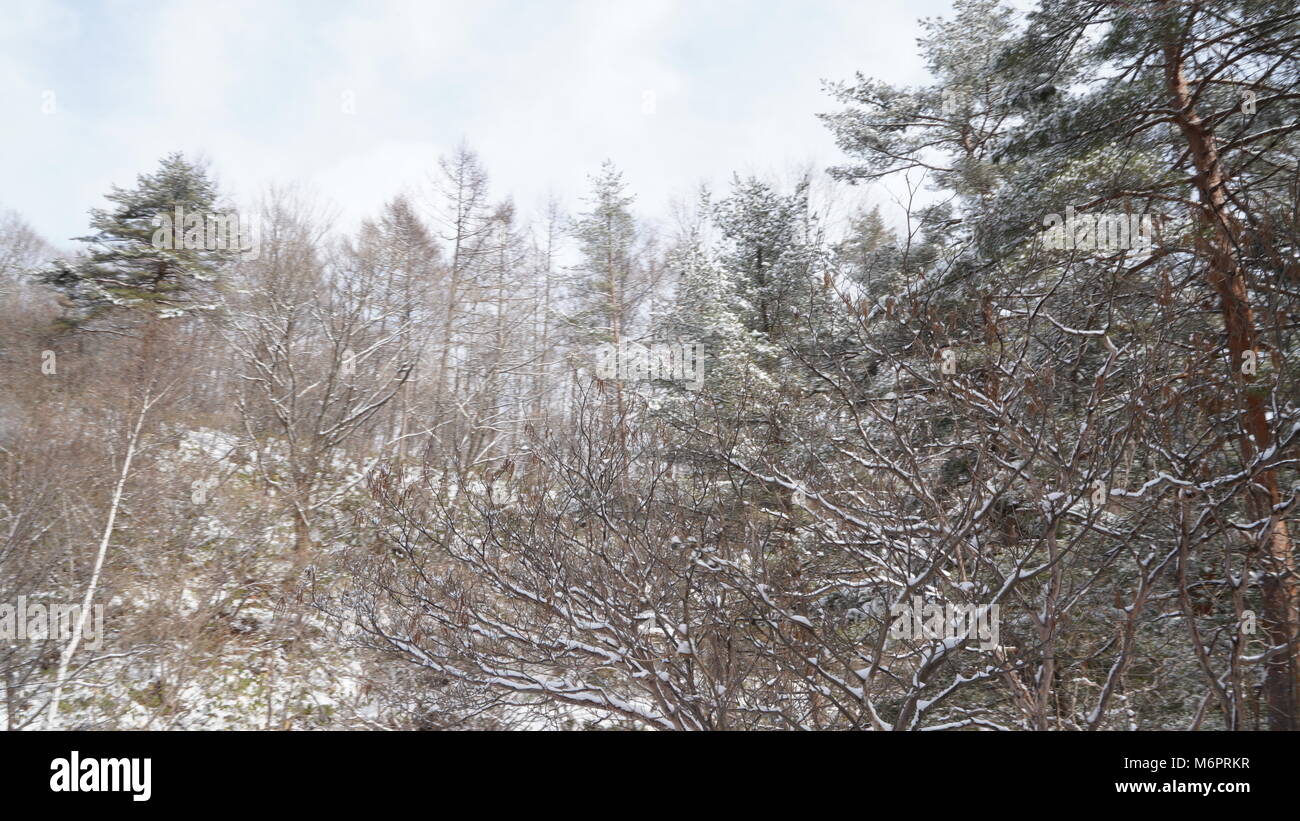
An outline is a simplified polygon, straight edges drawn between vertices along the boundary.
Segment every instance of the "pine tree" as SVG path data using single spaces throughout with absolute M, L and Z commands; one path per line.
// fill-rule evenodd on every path
M 822 249 L 809 211 L 807 181 L 802 182 L 791 194 L 781 194 L 766 182 L 753 178 L 743 180 L 738 177 L 733 181 L 732 195 L 719 204 L 715 212 L 724 245 L 720 261 L 730 272 L 748 312 L 744 319 L 748 328 L 775 345 L 794 337 L 800 313 L 807 308 L 806 299 L 810 287 L 822 272 Z
M 1242 673 L 1248 638 L 1235 628 L 1245 602 L 1261 602 L 1266 639 L 1264 697 L 1271 726 L 1294 729 L 1300 719 L 1300 599 L 1288 517 L 1294 473 L 1268 459 L 1295 438 L 1295 394 L 1281 374 L 1298 346 L 1287 323 L 1292 229 L 1294 155 L 1300 127 L 1290 89 L 1300 80 L 1292 53 L 1300 26 L 1287 4 L 1275 2 L 1104 4 L 1073 2 L 1040 7 L 1017 32 L 1006 9 L 989 0 L 962 0 L 954 22 L 933 24 L 923 43 L 938 85 L 904 90 L 867 79 L 836 91 L 849 108 L 826 118 L 854 162 L 835 170 L 845 180 L 870 180 L 901 170 L 923 169 L 952 198 L 953 220 L 935 211 L 924 226 L 931 239 L 947 238 L 927 285 L 910 293 L 911 333 L 932 347 L 944 338 L 961 340 L 963 363 L 951 384 L 993 399 L 1000 415 L 983 423 L 992 432 L 1039 417 L 1076 435 L 1053 434 L 1057 452 L 1078 454 L 1083 463 L 1051 466 L 1062 490 L 1095 480 L 1111 487 L 1114 455 L 1136 447 L 1143 457 L 1124 466 L 1123 482 L 1143 488 L 1140 514 L 1106 502 L 1106 515 L 1125 515 L 1124 525 L 1101 536 L 1058 516 L 1040 537 L 1054 549 L 1058 538 L 1097 538 L 1096 555 L 1112 555 L 1122 529 L 1166 550 L 1181 543 L 1180 566 L 1222 567 L 1223 596 L 1198 628 L 1196 613 L 1182 614 L 1193 643 L 1212 630 L 1234 634 L 1226 659 L 1205 657 L 1171 682 L 1203 675 L 1226 727 L 1241 728 L 1250 685 Z M 1149 253 L 1126 248 L 1109 253 L 1048 254 L 1041 240 L 1046 216 L 1066 212 L 1155 215 L 1163 228 Z M 1164 623 L 1131 605 L 1094 708 L 1077 720 L 1098 727 L 1143 642 L 1161 640 Z M 1093 636 L 1078 623 L 1068 635 L 1042 621 L 1041 691 L 1052 690 L 1052 675 L 1064 675 L 1055 651 L 1080 654 L 1115 630 L 1098 618 Z M 1109 578 L 1116 602 L 1129 601 L 1133 580 L 1147 571 L 1135 562 Z M 1200 516 L 1194 551 L 1163 524 Z M 1014 433 L 997 451 L 1027 456 Z M 1199 514 L 1183 509 L 1194 494 L 1207 493 Z M 1036 722 L 1053 721 L 1040 694 Z M 1268 352 L 1269 368 L 1242 367 Z M 1027 476 L 1037 469 L 1027 461 L 1009 462 Z M 1051 591 L 1045 588 L 1041 612 L 1050 613 Z M 1167 596 L 1191 596 L 1185 583 Z M 1242 575 L 1242 560 L 1261 572 Z M 1225 528 L 1224 515 L 1243 523 Z
M 846 236 L 834 246 L 834 255 L 839 270 L 862 287 L 869 298 L 877 298 L 898 285 L 901 253 L 896 238 L 881 216 L 879 206 L 868 210 L 861 208 L 852 216 Z
M 575 304 L 571 319 L 575 338 L 583 343 L 608 343 L 616 345 L 628 337 L 643 288 L 639 280 L 638 233 L 636 222 L 630 210 L 634 198 L 627 193 L 627 185 L 613 163 L 607 160 L 602 165 L 600 173 L 592 178 L 588 210 L 580 214 L 572 226 L 572 233 L 577 242 L 580 260 L 574 271 L 572 287 Z
M 166 319 L 217 307 L 217 286 L 222 267 L 240 251 L 238 247 L 212 247 L 217 234 L 229 246 L 232 214 L 219 208 L 217 188 L 204 169 L 176 153 L 163 159 L 156 173 L 139 175 L 135 189 L 114 188 L 106 197 L 114 207 L 91 211 L 91 226 L 96 233 L 77 239 L 89 245 L 87 256 L 70 261 L 60 260 L 39 275 L 40 280 L 62 293 L 68 312 L 64 322 L 77 327 L 116 308 L 128 308 Z M 174 224 L 179 214 L 183 223 Z
M 709 229 L 715 211 L 707 192 L 701 192 L 694 219 L 689 223 L 667 253 L 666 265 L 676 278 L 676 290 L 672 312 L 664 324 L 665 337 L 700 344 L 704 352 L 707 391 L 714 396 L 753 396 L 759 385 L 776 386 L 759 364 L 774 359 L 779 352 L 761 336 L 748 327 L 746 319 L 753 313 L 741 291 L 738 272 L 722 263 L 717 248 L 710 243 Z M 685 396 L 682 402 L 693 402 L 693 397 Z

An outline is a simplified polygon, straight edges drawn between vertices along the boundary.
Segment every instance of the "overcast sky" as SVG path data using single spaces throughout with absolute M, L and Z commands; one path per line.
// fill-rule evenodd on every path
M 207 158 L 227 192 L 244 202 L 273 182 L 301 182 L 334 207 L 346 227 L 397 193 L 422 190 L 438 157 L 463 140 L 482 154 L 497 198 L 510 193 L 527 212 L 552 192 L 574 208 L 590 174 L 608 157 L 623 170 L 644 217 L 664 217 L 671 198 L 688 194 L 701 180 L 724 185 L 732 172 L 782 175 L 800 163 L 823 169 L 840 157 L 816 113 L 835 109 L 822 89 L 822 79 L 849 79 L 857 70 L 898 84 L 925 79 L 916 51 L 917 17 L 946 14 L 948 3 L 937 0 L 679 0 L 326 2 L 56 2 L 52 0 L 0 0 L 0 209 L 15 209 L 59 247 L 87 231 L 86 213 L 114 183 L 128 187 L 170 150 Z

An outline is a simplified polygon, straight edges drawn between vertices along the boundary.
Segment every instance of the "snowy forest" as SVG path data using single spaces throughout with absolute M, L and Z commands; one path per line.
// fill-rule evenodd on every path
M 927 83 L 903 88 L 866 75 L 826 78 L 823 108 L 783 114 L 820 120 L 842 153 L 836 165 L 767 176 L 722 170 L 730 184 L 682 191 L 672 220 L 648 221 L 612 145 L 578 203 L 523 209 L 469 141 L 447 152 L 354 230 L 339 228 L 313 198 L 283 185 L 236 203 L 206 159 L 175 151 L 105 191 L 76 242 L 41 235 L 23 213 L 24 191 L 5 186 L 0 239 L 0 726 L 6 729 L 543 730 L 1300 730 L 1300 591 L 1293 538 L 1300 481 L 1300 10 L 1290 0 L 1055 0 L 1020 13 L 993 0 L 956 0 L 950 15 L 919 25 Z

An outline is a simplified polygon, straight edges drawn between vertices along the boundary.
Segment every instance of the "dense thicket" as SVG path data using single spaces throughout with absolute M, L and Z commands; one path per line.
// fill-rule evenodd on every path
M 495 194 L 481 160 L 466 147 L 443 159 L 424 198 L 398 198 L 347 237 L 298 196 L 273 190 L 258 207 L 259 249 L 158 248 L 155 218 L 176 211 L 230 213 L 204 168 L 175 154 L 93 214 L 86 253 L 62 261 L 15 216 L 0 221 L 0 371 L 0 601 L 97 602 L 106 608 L 102 647 L 60 640 L 0 642 L 1 709 L 8 727 L 617 727 L 671 729 L 1300 729 L 1300 598 L 1294 544 L 1300 402 L 1294 379 L 1300 292 L 1300 12 L 1281 0 L 1133 3 L 1061 0 L 1020 19 L 991 0 L 960 0 L 951 20 L 927 21 L 921 42 L 932 84 L 902 89 L 865 77 L 829 86 L 836 108 L 822 116 L 846 156 L 829 174 L 836 186 L 866 185 L 871 205 L 836 211 L 808 177 L 793 186 L 738 176 L 725 191 L 698 191 L 671 230 L 653 227 L 612 163 L 599 170 L 572 217 L 555 206 L 528 218 Z M 610 349 L 665 356 L 612 374 L 597 363 Z M 975 611 L 983 632 L 953 632 L 954 613 Z

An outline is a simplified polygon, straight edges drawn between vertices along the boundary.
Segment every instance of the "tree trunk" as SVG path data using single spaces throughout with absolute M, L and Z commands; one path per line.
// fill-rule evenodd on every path
M 1272 445 L 1263 395 L 1249 388 L 1254 376 L 1242 372 L 1243 353 L 1256 351 L 1256 329 L 1245 278 L 1233 252 L 1234 219 L 1228 211 L 1227 181 L 1211 126 L 1202 121 L 1194 107 L 1183 68 L 1181 52 L 1175 43 L 1166 47 L 1166 77 L 1177 124 L 1186 141 L 1196 169 L 1195 181 L 1202 206 L 1201 219 L 1207 250 L 1207 281 L 1220 299 L 1228 343 L 1230 375 L 1242 417 L 1241 452 L 1245 465 Z M 1250 507 L 1255 518 L 1271 520 L 1264 543 L 1256 552 L 1264 573 L 1262 585 L 1264 612 L 1262 621 L 1270 644 L 1277 652 L 1266 660 L 1265 694 L 1270 730 L 1300 730 L 1300 711 L 1296 708 L 1300 689 L 1300 645 L 1297 641 L 1300 607 L 1292 543 L 1286 521 L 1272 512 L 1282 502 L 1275 471 L 1267 469 L 1255 478 L 1256 491 L 1250 494 Z
M 78 647 L 88 619 L 119 509 L 125 484 L 128 479 L 144 421 L 152 402 L 146 393 L 135 424 L 128 437 L 127 448 L 120 473 L 114 488 L 106 521 L 96 556 L 91 578 L 84 593 L 78 620 L 68 644 L 61 654 L 57 671 L 54 690 L 49 706 L 45 724 L 47 729 L 56 724 L 62 691 L 70 662 Z

